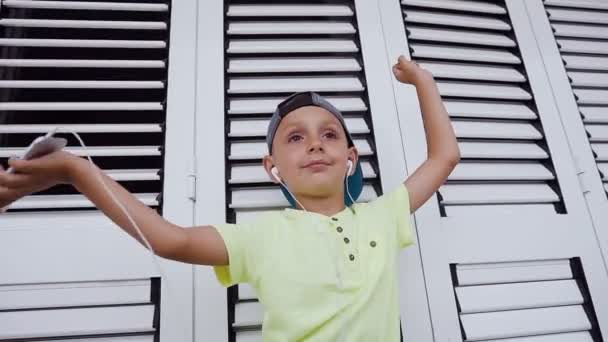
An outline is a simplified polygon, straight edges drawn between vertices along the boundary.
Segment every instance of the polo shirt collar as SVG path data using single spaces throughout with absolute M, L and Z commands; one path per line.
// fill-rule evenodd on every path
M 285 208 L 285 213 L 288 217 L 293 218 L 301 218 L 305 217 L 312 218 L 329 221 L 334 219 L 341 220 L 345 218 L 348 218 L 356 214 L 356 212 L 353 206 L 347 206 L 341 211 L 331 216 L 327 216 L 323 214 L 303 210 L 299 209 L 289 208 Z

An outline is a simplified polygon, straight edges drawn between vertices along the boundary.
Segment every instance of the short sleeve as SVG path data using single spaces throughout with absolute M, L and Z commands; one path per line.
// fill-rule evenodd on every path
M 404 184 L 400 184 L 399 186 L 376 199 L 376 205 L 380 205 L 380 210 L 386 210 L 388 217 L 394 218 L 399 248 L 404 248 L 414 244 L 414 236 L 411 221 L 409 195 L 407 188 Z
M 255 274 L 255 255 L 253 255 L 255 240 L 253 235 L 255 232 L 255 226 L 251 224 L 233 224 L 227 223 L 214 226 L 221 236 L 225 244 L 228 254 L 229 264 L 222 266 L 214 266 L 215 273 L 218 280 L 223 286 L 228 287 L 240 283 L 246 283 L 251 282 Z

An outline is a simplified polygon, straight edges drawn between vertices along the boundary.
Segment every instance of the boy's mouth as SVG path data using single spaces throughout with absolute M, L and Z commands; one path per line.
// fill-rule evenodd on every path
M 312 160 L 304 165 L 303 167 L 305 168 L 309 168 L 316 169 L 323 168 L 329 166 L 329 163 L 325 161 L 321 160 Z

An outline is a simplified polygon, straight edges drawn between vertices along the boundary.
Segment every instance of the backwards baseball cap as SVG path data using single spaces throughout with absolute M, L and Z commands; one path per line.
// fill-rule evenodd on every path
M 303 106 L 317 106 L 325 109 L 337 118 L 344 130 L 347 138 L 348 147 L 354 146 L 353 140 L 348 130 L 341 112 L 327 100 L 318 94 L 313 92 L 299 92 L 291 95 L 278 104 L 269 123 L 266 138 L 269 153 L 272 154 L 272 144 L 277 130 L 281 120 L 291 112 Z M 349 206 L 353 204 L 353 200 L 357 200 L 362 191 L 363 185 L 363 176 L 360 161 L 357 161 L 354 173 L 346 178 L 347 188 L 344 193 L 344 200 L 346 205 Z M 293 208 L 297 207 L 294 199 L 282 183 L 281 188 L 284 195 Z

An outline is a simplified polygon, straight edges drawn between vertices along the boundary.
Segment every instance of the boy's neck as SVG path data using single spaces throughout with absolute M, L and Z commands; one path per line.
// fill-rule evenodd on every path
M 306 209 L 306 211 L 313 212 L 324 215 L 329 217 L 333 216 L 342 211 L 346 208 L 344 203 L 344 199 L 343 194 L 339 194 L 331 197 L 312 197 L 298 196 L 298 199 Z M 297 205 L 298 209 L 303 209 L 298 205 Z

